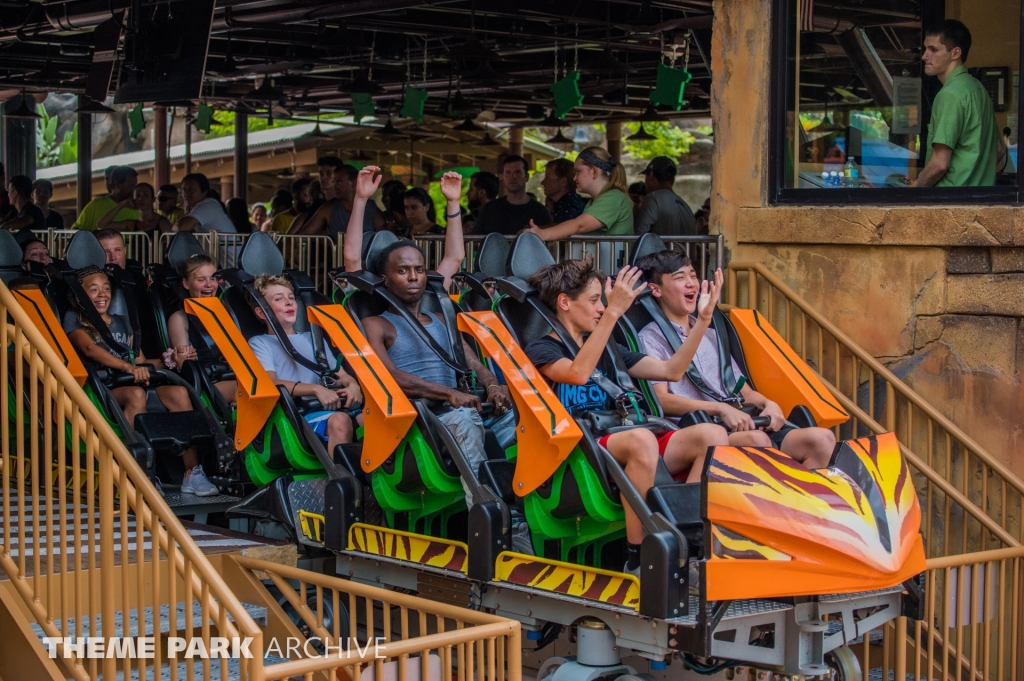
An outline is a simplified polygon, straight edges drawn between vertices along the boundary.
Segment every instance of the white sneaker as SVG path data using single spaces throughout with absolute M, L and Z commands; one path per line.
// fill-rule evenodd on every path
M 191 494 L 202 497 L 209 496 L 213 496 L 219 494 L 219 490 L 206 476 L 201 466 L 197 466 L 186 473 L 186 477 L 181 487 L 181 492 Z

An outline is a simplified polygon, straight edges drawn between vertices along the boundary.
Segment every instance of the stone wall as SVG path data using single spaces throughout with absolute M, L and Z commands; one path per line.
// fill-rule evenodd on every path
M 1024 478 L 1024 248 L 1024 209 L 1004 206 L 798 207 L 769 206 L 767 195 L 769 81 L 771 77 L 770 0 L 716 0 L 712 44 L 712 110 L 716 142 L 712 163 L 712 231 L 725 234 L 728 259 L 761 261 L 850 337 L 885 364 L 960 428 Z
M 832 208 L 783 208 L 743 209 L 739 212 L 733 257 L 762 262 L 801 294 L 808 302 L 900 377 L 973 438 L 1024 478 L 1024 390 L 1020 389 L 1024 371 L 1024 224 L 1017 209 L 978 209 L 920 207 L 892 209 Z

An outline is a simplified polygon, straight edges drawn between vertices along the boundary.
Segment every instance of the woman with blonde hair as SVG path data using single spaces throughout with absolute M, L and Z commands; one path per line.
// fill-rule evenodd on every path
M 598 236 L 633 234 L 633 213 L 632 204 L 627 194 L 626 176 L 623 167 L 602 147 L 590 147 L 581 151 L 575 162 L 575 179 L 578 191 L 591 197 L 583 213 L 577 217 L 550 227 L 540 228 L 532 222 L 527 230 L 536 234 L 544 241 L 559 240 L 578 234 L 587 234 Z

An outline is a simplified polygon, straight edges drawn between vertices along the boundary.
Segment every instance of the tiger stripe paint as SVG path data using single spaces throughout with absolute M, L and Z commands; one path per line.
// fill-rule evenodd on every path
M 495 581 L 510 583 L 638 610 L 640 598 L 639 580 L 632 575 L 506 551 L 501 553 L 496 560 Z
M 889 433 L 841 443 L 842 466 L 812 472 L 775 449 L 715 447 L 706 477 L 707 519 L 711 524 L 712 550 L 707 565 L 707 599 L 728 600 L 855 592 L 893 587 L 926 569 L 920 533 L 920 507 L 895 435 Z
M 430 537 L 413 533 L 360 523 L 354 523 L 349 530 L 347 549 L 439 568 L 466 573 L 468 568 L 468 546 L 462 542 Z
M 307 539 L 323 544 L 323 531 L 325 520 L 323 515 L 310 512 L 300 509 L 298 513 L 300 524 L 300 530 Z

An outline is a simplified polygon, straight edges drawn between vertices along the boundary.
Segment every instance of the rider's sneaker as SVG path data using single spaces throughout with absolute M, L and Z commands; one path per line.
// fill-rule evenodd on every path
M 628 568 L 628 561 L 624 566 L 622 571 L 627 574 L 629 574 L 639 579 L 640 577 L 640 564 L 638 563 L 635 568 L 631 569 Z
M 201 466 L 197 466 L 186 473 L 186 477 L 181 487 L 181 492 L 203 497 L 208 496 L 213 496 L 219 494 L 219 490 L 206 476 Z

